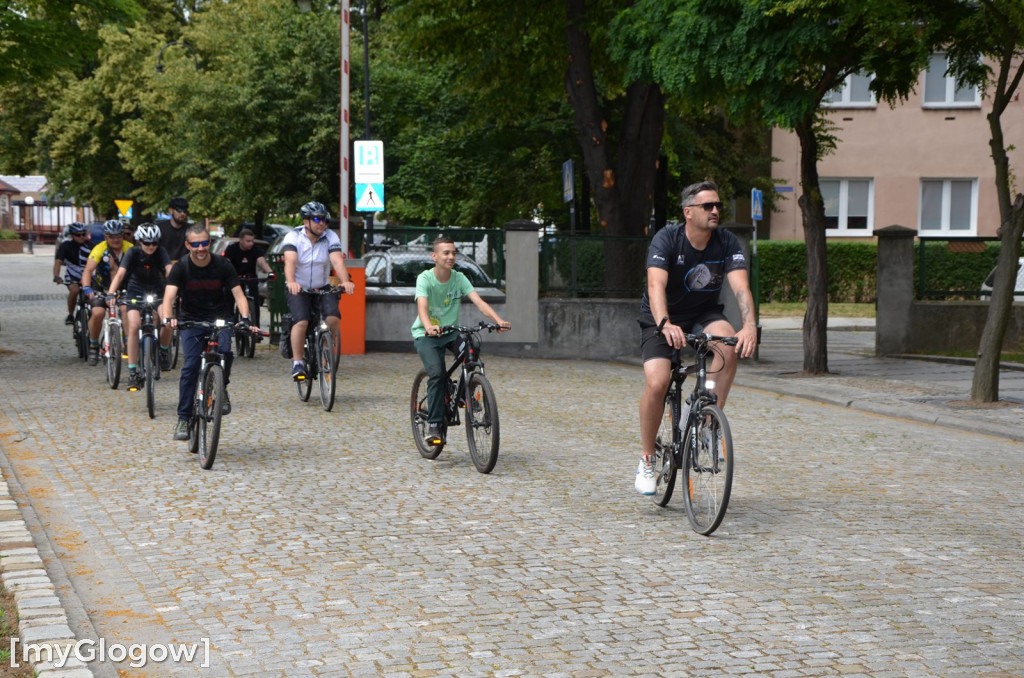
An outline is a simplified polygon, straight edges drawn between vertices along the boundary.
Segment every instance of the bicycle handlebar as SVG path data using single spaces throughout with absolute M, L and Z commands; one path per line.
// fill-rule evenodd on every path
M 493 322 L 480 321 L 477 326 L 449 325 L 439 327 L 439 334 L 443 335 L 454 331 L 462 333 L 477 333 L 485 329 L 489 332 L 499 331 L 503 329 L 501 326 Z
M 688 345 L 697 346 L 703 346 L 715 342 L 720 342 L 734 347 L 738 342 L 738 338 L 734 336 L 724 336 L 712 335 L 708 333 L 684 333 L 685 339 Z M 658 332 L 661 332 L 664 326 L 668 321 L 668 317 L 664 317 L 657 327 Z
M 251 333 L 263 336 L 269 336 L 270 333 L 254 325 L 242 323 L 243 322 L 234 323 L 218 319 L 214 321 L 189 321 L 187 320 L 177 321 L 177 327 L 180 329 L 198 328 L 212 330 L 228 330 L 232 332 L 249 330 Z M 167 325 L 171 323 L 173 319 L 165 319 L 163 324 Z
M 305 293 L 310 294 L 324 296 L 332 294 L 344 294 L 345 290 L 343 286 L 331 286 L 326 289 L 311 288 L 305 287 L 301 287 L 301 293 Z

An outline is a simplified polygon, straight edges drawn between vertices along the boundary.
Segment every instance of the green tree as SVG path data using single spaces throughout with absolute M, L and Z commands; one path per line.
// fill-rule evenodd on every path
M 834 148 L 836 130 L 831 127 L 821 104 L 826 94 L 842 85 L 847 76 L 860 71 L 874 74 L 871 88 L 879 99 L 892 103 L 908 96 L 934 43 L 927 2 L 888 0 L 862 0 L 854 3 L 835 0 L 640 0 L 617 20 L 612 30 L 631 78 L 657 81 L 664 89 L 696 101 L 708 101 L 710 93 L 721 92 L 733 114 L 758 111 L 766 123 L 795 131 L 800 143 L 800 181 L 803 193 L 799 201 L 807 250 L 808 303 L 803 327 L 805 373 L 827 374 L 827 272 L 824 207 L 817 169 L 818 160 Z
M 1001 222 L 998 231 L 1001 246 L 991 298 L 979 346 L 972 383 L 971 399 L 983 402 L 998 401 L 1000 354 L 1010 315 L 1018 260 L 1024 235 L 1024 197 L 1016 183 L 1007 152 L 1008 146 L 1002 127 L 1002 118 L 1010 104 L 1018 98 L 1024 76 L 1024 7 L 1019 0 L 981 0 L 977 2 L 954 2 L 950 13 L 956 20 L 952 22 L 947 49 L 952 73 L 962 81 L 981 86 L 992 107 L 987 116 L 990 132 L 990 147 L 995 169 L 996 188 Z M 986 57 L 991 66 L 979 60 L 979 55 Z

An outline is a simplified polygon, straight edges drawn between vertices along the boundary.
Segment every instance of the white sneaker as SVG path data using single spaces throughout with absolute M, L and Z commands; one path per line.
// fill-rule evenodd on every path
M 654 495 L 656 487 L 656 480 L 653 462 L 653 458 L 642 457 L 637 468 L 634 485 L 635 489 L 640 493 L 646 495 Z

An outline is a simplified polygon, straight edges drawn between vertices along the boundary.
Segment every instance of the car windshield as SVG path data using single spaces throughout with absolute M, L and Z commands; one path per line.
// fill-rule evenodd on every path
M 392 264 L 391 279 L 391 284 L 398 286 L 414 286 L 420 273 L 434 266 L 433 260 L 422 258 L 397 260 Z M 457 259 L 455 269 L 463 273 L 475 287 L 493 287 L 493 282 L 487 279 L 485 275 L 477 268 L 471 264 Z

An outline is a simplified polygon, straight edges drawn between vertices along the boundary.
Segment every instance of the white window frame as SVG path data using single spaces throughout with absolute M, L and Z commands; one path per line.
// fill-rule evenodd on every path
M 929 68 L 925 69 L 924 85 L 922 89 L 922 108 L 940 109 L 961 108 L 981 108 L 981 102 L 980 91 L 978 87 L 973 87 L 974 98 L 971 102 L 961 101 L 955 101 L 956 92 L 960 89 L 966 89 L 968 86 L 959 87 L 954 77 L 948 73 L 949 61 L 946 53 L 935 53 L 931 57 L 944 57 L 945 69 L 943 79 L 945 89 L 943 99 L 939 101 L 928 101 L 928 80 L 927 75 L 930 69 L 930 61 Z
M 949 178 L 929 177 L 922 177 L 919 183 L 918 236 L 936 236 L 952 238 L 971 237 L 977 237 L 978 207 L 978 179 L 969 177 L 953 177 Z M 970 225 L 968 230 L 954 230 L 950 228 L 950 221 L 952 202 L 951 186 L 953 181 L 971 181 Z M 925 182 L 942 182 L 941 225 L 939 229 L 925 228 L 923 223 L 924 207 L 924 192 Z
M 874 93 L 869 90 L 869 100 L 865 101 L 851 101 L 852 82 L 854 78 L 866 79 L 870 82 L 873 78 L 873 75 L 859 72 L 858 73 L 847 75 L 842 86 L 838 87 L 828 94 L 834 94 L 837 96 L 831 101 L 824 99 L 822 101 L 822 107 L 827 108 L 877 108 L 877 102 Z
M 826 237 L 852 236 L 857 237 L 869 237 L 873 235 L 874 225 L 874 180 L 870 177 L 825 177 L 819 179 L 819 184 L 826 182 L 839 182 L 839 203 L 838 228 L 826 228 Z M 866 181 L 868 186 L 867 224 L 865 229 L 852 229 L 848 227 L 849 209 L 849 185 L 850 181 Z

